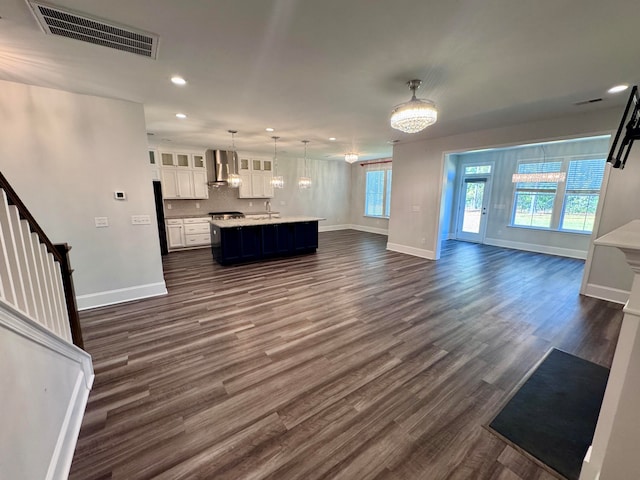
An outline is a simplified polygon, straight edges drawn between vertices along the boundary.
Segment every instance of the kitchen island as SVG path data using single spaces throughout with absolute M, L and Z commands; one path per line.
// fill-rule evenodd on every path
M 254 261 L 276 257 L 311 253 L 315 252 L 318 246 L 318 222 L 325 218 L 298 216 L 290 216 L 279 218 L 245 218 L 222 220 L 210 220 L 212 253 L 217 262 L 224 265 Z

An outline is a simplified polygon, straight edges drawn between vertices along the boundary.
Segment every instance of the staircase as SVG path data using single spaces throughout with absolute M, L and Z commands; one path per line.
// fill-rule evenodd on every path
M 91 357 L 84 351 L 68 254 L 70 247 L 66 244 L 52 244 L 4 176 L 0 173 L 0 423 L 0 478 L 23 479 L 67 479 L 82 418 L 94 376 Z

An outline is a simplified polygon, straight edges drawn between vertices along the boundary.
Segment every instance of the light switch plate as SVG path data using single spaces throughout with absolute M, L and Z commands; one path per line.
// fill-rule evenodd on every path
M 131 221 L 132 225 L 148 225 L 151 223 L 149 215 L 132 215 L 131 217 Z
M 109 226 L 108 219 L 108 217 L 94 217 L 95 225 L 96 228 L 100 228 L 107 227 Z

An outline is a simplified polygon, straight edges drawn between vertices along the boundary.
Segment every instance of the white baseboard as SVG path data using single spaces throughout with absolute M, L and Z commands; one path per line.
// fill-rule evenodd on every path
M 383 235 L 388 235 L 388 229 L 378 228 L 360 225 L 355 224 L 351 224 L 349 229 L 371 233 Z
M 397 252 L 415 256 L 427 259 L 434 260 L 436 259 L 435 253 L 429 250 L 392 243 L 387 243 L 386 249 Z
M 64 479 L 68 476 L 88 397 L 94 381 L 94 375 L 91 357 L 88 353 L 60 338 L 46 328 L 0 300 L 0 340 L 4 346 L 7 342 L 12 346 L 6 349 L 0 368 L 0 382 L 7 387 L 7 411 L 0 412 L 0 422 L 6 430 L 15 432 L 0 451 L 0 473 L 6 474 L 8 478 L 24 478 L 26 467 L 29 471 L 29 478 Z
M 347 224 L 341 224 L 339 225 L 335 225 L 319 226 L 318 231 L 321 232 L 325 232 L 342 230 L 346 230 L 351 229 L 351 225 Z
M 147 298 L 167 294 L 165 282 L 161 282 L 113 290 L 78 296 L 76 298 L 78 310 L 83 310 Z
M 485 238 L 484 244 L 506 248 L 560 256 L 585 260 L 588 252 L 581 250 L 550 246 L 532 244 L 521 242 L 507 241 L 499 239 Z
M 630 293 L 629 291 L 622 290 L 595 284 L 587 283 L 586 288 L 581 293 L 586 296 L 604 300 L 624 305 L 628 300 Z

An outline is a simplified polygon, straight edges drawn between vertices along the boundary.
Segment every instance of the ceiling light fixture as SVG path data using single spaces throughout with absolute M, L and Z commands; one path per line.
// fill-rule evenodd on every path
M 312 181 L 307 172 L 307 144 L 310 142 L 307 140 L 303 140 L 302 143 L 304 143 L 304 168 L 303 172 L 304 176 L 299 177 L 298 182 L 298 187 L 301 189 L 308 189 L 311 187 Z
M 615 93 L 619 93 L 624 91 L 628 89 L 630 87 L 629 86 L 625 84 L 621 84 L 613 87 L 608 90 L 608 93 L 614 94 Z
M 237 166 L 238 156 L 235 148 L 235 144 L 234 137 L 238 130 L 227 130 L 232 136 L 232 158 L 231 163 L 233 166 L 233 172 L 229 172 L 228 177 L 227 183 L 229 187 L 234 188 L 239 188 L 242 184 L 242 178 L 237 173 Z
M 274 173 L 270 181 L 271 185 L 274 189 L 284 189 L 284 180 L 283 176 L 277 174 L 277 168 L 278 164 L 277 157 L 277 140 L 281 137 L 277 136 L 270 137 L 274 140 L 274 155 L 273 159 Z
M 423 130 L 437 121 L 438 112 L 434 103 L 429 100 L 424 100 L 416 98 L 415 92 L 421 85 L 421 80 L 416 79 L 406 82 L 412 92 L 412 97 L 409 101 L 396 106 L 393 110 L 391 115 L 390 122 L 391 127 L 406 133 L 416 133 Z
M 566 179 L 566 172 L 541 172 L 539 173 L 516 173 L 512 175 L 512 183 L 533 183 L 554 182 L 552 183 L 560 182 L 564 182 Z
M 171 78 L 171 82 L 176 85 L 180 86 L 184 86 L 187 83 L 185 79 L 179 76 L 174 76 L 172 77 Z
M 175 117 L 176 116 L 179 119 L 186 119 L 187 117 L 187 115 L 183 113 L 176 113 Z
M 336 137 L 329 137 L 329 140 L 332 141 L 336 141 Z
M 359 157 L 360 156 L 356 153 L 350 152 L 352 153 L 347 153 L 344 158 L 346 162 L 351 163 L 358 161 Z

